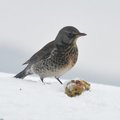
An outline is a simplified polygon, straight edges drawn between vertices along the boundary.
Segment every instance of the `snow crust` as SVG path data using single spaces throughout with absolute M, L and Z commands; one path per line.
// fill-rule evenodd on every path
M 42 84 L 40 80 L 39 82 L 39 77 L 28 77 L 24 80 L 13 78 L 14 75 L 5 73 L 0 73 L 0 120 L 120 120 L 120 88 L 118 87 L 103 85 L 91 83 L 91 90 L 85 92 L 81 95 L 76 97 L 71 98 L 67 96 L 64 92 L 64 88 L 66 83 L 65 80 L 61 80 L 65 83 L 62 85 L 57 81 L 53 78 L 48 78 L 44 80 L 46 84 Z

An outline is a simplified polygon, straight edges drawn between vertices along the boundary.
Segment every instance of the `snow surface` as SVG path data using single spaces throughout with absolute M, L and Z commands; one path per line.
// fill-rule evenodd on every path
M 42 84 L 37 77 L 28 77 L 24 80 L 13 78 L 13 75 L 4 73 L 0 73 L 0 120 L 120 120 L 120 89 L 119 87 L 109 86 L 91 83 L 91 90 L 85 92 L 81 95 L 76 97 L 71 98 L 67 96 L 64 92 L 64 88 L 66 83 L 65 81 L 63 86 L 59 82 L 52 78 L 48 78 L 44 80 L 46 84 Z

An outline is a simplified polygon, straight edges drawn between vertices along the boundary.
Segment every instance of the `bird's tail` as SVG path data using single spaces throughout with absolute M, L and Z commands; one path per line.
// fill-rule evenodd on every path
M 15 76 L 13 77 L 17 78 L 21 78 L 21 79 L 25 78 L 28 74 L 26 74 L 26 70 L 25 69 L 19 73 Z

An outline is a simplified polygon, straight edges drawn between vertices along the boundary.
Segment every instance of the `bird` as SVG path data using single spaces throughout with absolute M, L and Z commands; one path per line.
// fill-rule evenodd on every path
M 78 48 L 76 42 L 79 37 L 85 36 L 88 34 L 80 32 L 78 29 L 72 26 L 65 26 L 59 31 L 55 39 L 47 44 L 41 49 L 33 55 L 30 59 L 26 61 L 23 65 L 27 65 L 24 70 L 19 73 L 15 76 L 13 77 L 18 78 L 24 79 L 24 78 L 29 75 L 36 74 L 40 77 L 40 79 L 44 84 L 44 78 L 49 77 L 55 77 L 57 81 L 58 81 L 62 84 L 63 84 L 60 79 L 61 76 L 67 72 L 76 64 L 78 57 Z

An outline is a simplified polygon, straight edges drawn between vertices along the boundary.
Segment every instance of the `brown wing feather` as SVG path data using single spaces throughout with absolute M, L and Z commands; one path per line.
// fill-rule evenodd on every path
M 51 53 L 51 52 L 55 46 L 54 41 L 50 42 L 41 49 L 36 53 L 27 61 L 22 65 L 33 63 L 34 63 L 41 60 L 41 59 L 45 59 L 49 57 Z

